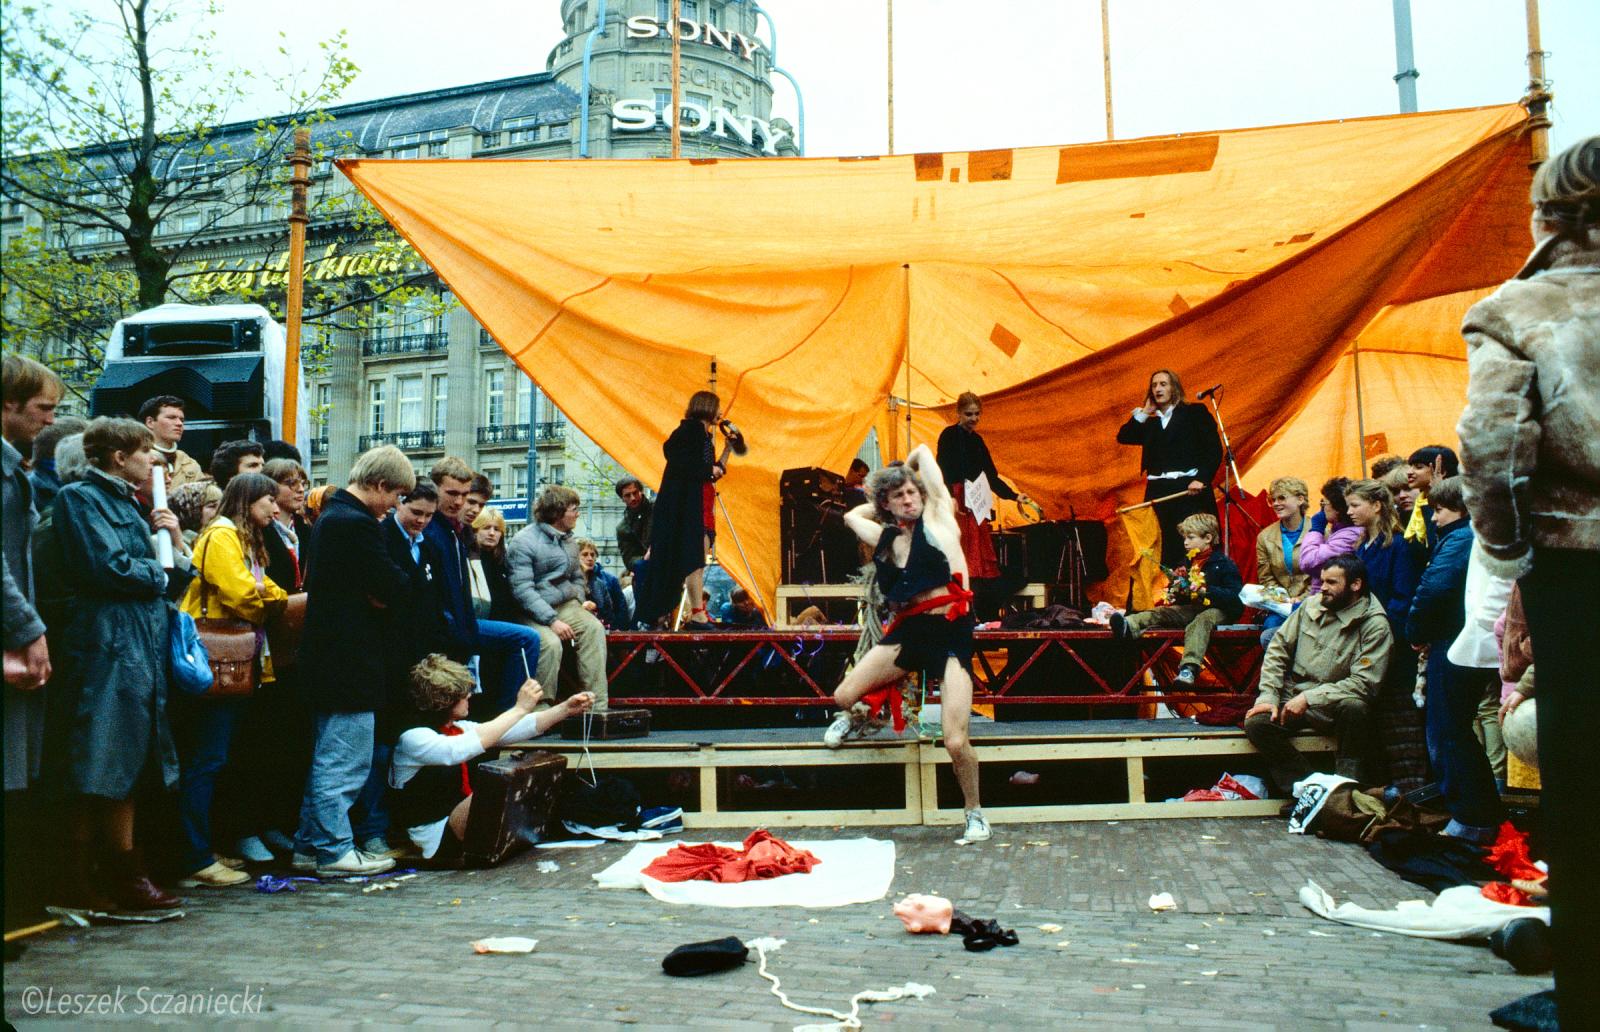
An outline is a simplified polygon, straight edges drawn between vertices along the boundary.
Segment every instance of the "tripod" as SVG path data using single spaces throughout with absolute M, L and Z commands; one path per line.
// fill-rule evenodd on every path
M 1224 449 L 1224 471 L 1222 525 L 1224 552 L 1231 554 L 1231 530 L 1230 509 L 1235 509 L 1252 529 L 1259 532 L 1260 524 L 1252 518 L 1236 495 L 1240 479 L 1234 454 L 1221 412 L 1217 395 L 1225 389 L 1220 386 L 1207 393 Z

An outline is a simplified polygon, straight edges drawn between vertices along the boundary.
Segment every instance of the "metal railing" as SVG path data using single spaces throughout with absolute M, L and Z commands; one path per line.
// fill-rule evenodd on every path
M 524 443 L 528 442 L 528 423 L 482 426 L 477 428 L 477 444 L 482 445 Z M 561 443 L 565 441 L 566 424 L 563 420 L 537 423 L 537 442 L 541 444 Z
M 404 451 L 439 449 L 444 448 L 445 432 L 436 430 L 423 430 L 419 431 L 403 431 L 362 435 L 359 446 L 361 451 L 384 445 L 393 445 Z
M 329 450 L 329 439 L 325 438 L 314 438 L 310 443 L 310 453 L 313 457 L 326 456 Z
M 378 337 L 370 338 L 362 343 L 362 356 L 381 356 L 438 352 L 448 350 L 448 334 L 443 332 L 431 332 Z

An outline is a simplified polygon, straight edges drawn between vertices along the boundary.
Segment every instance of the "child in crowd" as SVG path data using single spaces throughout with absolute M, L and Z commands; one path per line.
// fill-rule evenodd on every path
M 1322 500 L 1319 512 L 1311 519 L 1309 528 L 1303 537 L 1296 561 L 1301 572 L 1309 575 L 1308 595 L 1319 594 L 1321 587 L 1320 570 L 1336 556 L 1353 554 L 1361 538 L 1361 529 L 1354 526 L 1348 514 L 1346 490 L 1350 482 L 1346 477 L 1334 477 L 1325 482 L 1321 489 Z
M 1166 599 L 1156 609 L 1127 615 L 1112 614 L 1111 627 L 1115 637 L 1134 637 L 1148 628 L 1185 628 L 1185 647 L 1177 678 L 1179 684 L 1192 685 L 1196 681 L 1213 633 L 1218 626 L 1238 619 L 1244 607 L 1239 596 L 1243 586 L 1242 575 L 1233 560 L 1219 550 L 1220 532 L 1217 517 L 1205 513 L 1190 515 L 1178 524 L 1189 564 L 1171 573 Z
M 460 858 L 472 802 L 467 764 L 502 742 L 520 742 L 545 733 L 567 717 L 590 709 L 594 697 L 581 692 L 536 713 L 544 691 L 532 677 L 522 683 L 513 706 L 492 720 L 479 724 L 465 719 L 475 684 L 468 668 L 439 654 L 430 654 L 411 670 L 411 700 L 415 713 L 396 745 L 389 778 L 395 815 L 423 856 L 445 865 Z

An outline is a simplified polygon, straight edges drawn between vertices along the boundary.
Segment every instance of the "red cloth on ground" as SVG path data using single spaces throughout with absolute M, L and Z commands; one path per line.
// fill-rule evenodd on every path
M 772 878 L 795 873 L 807 873 L 821 861 L 809 851 L 796 849 L 762 828 L 751 833 L 744 841 L 742 851 L 711 843 L 676 846 L 643 869 L 642 874 L 666 882 L 706 880 L 722 883 L 733 883 Z
M 1489 883 L 1482 886 L 1481 895 L 1485 898 L 1498 903 L 1519 906 L 1535 906 L 1532 898 L 1524 891 L 1506 883 Z
M 1529 854 L 1527 837 L 1509 822 L 1501 824 L 1496 842 L 1486 855 L 1486 862 L 1497 871 L 1509 879 L 1529 881 L 1542 881 L 1547 875 L 1534 865 Z

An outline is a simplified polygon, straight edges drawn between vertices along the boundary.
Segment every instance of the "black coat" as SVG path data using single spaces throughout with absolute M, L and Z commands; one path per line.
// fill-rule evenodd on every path
M 387 667 L 387 716 L 410 711 L 409 679 L 410 669 L 429 653 L 448 652 L 450 637 L 443 614 L 439 562 L 433 543 L 425 537 L 420 546 L 421 563 L 414 562 L 406 536 L 391 515 L 380 522 L 380 531 L 389 557 L 408 577 L 408 587 L 399 601 L 384 612 L 387 645 L 384 656 Z M 385 737 L 392 737 L 400 728 L 390 727 Z
M 310 525 L 297 513 L 293 518 L 293 528 L 300 546 L 301 559 L 297 559 L 280 531 L 273 527 L 266 528 L 262 534 L 267 560 L 265 567 L 265 575 L 276 584 L 291 594 L 301 590 L 304 574 L 305 544 L 309 537 Z
M 496 551 L 485 551 L 479 556 L 490 593 L 491 603 L 489 619 L 498 621 L 520 623 L 524 619 L 522 608 L 518 603 L 510 583 L 502 547 Z
M 702 422 L 685 418 L 663 445 L 666 466 L 654 506 L 651 529 L 650 556 L 643 569 L 642 584 L 636 585 L 636 615 L 638 620 L 649 624 L 673 610 L 679 603 L 685 577 L 704 566 L 706 533 L 703 506 L 704 485 L 711 482 L 715 458 L 711 435 Z M 690 604 L 698 606 L 698 598 Z
M 1216 424 L 1209 410 L 1203 404 L 1181 403 L 1173 411 L 1166 427 L 1162 427 L 1159 416 L 1151 416 L 1142 423 L 1130 416 L 1115 436 L 1119 444 L 1141 446 L 1141 469 L 1150 475 L 1193 469 L 1198 470 L 1193 479 L 1210 485 L 1221 466 L 1223 455 Z M 1187 486 L 1188 480 L 1173 480 L 1174 487 L 1162 493 L 1180 490 Z
M 403 603 L 412 587 L 411 577 L 390 558 L 378 521 L 360 500 L 344 488 L 333 493 L 313 527 L 311 555 L 303 580 L 308 596 L 300 663 L 310 708 L 317 712 L 376 712 L 383 706 L 388 672 L 385 659 L 389 610 Z
M 958 424 L 945 427 L 937 440 L 936 461 L 947 485 L 954 485 L 977 479 L 980 473 L 986 474 L 991 492 L 997 497 L 1014 501 L 1018 496 L 1014 489 L 1000 478 L 984 439 L 977 432 L 967 430 Z

